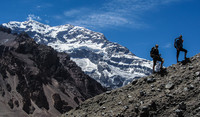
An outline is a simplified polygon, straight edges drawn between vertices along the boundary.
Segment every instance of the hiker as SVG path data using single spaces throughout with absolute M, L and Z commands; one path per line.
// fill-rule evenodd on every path
M 163 67 L 164 59 L 160 57 L 162 56 L 159 54 L 158 45 L 157 43 L 154 48 L 153 46 L 150 53 L 150 55 L 153 59 L 153 73 L 155 73 L 155 66 L 157 61 L 160 61 L 161 63 L 161 67 L 160 68 L 162 71 Z
M 184 56 L 186 61 L 187 57 L 186 58 L 187 53 L 187 50 L 183 48 L 183 43 L 184 39 L 183 41 L 182 36 L 181 34 L 179 37 L 175 39 L 174 44 L 174 46 L 177 50 L 177 55 L 176 56 L 177 60 L 177 64 L 179 61 L 178 60 L 180 51 L 181 51 L 185 52 L 185 56 Z

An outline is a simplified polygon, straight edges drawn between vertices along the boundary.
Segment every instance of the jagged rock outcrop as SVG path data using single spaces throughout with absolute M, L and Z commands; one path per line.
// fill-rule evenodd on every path
M 0 36 L 0 116 L 13 117 L 13 116 L 24 117 L 28 116 L 43 117 L 53 117 L 61 115 L 61 113 L 64 113 L 79 105 L 83 101 L 87 99 L 102 93 L 106 90 L 97 82 L 82 72 L 81 68 L 76 65 L 72 60 L 71 62 L 69 55 L 65 53 L 60 53 L 56 51 L 52 48 L 45 45 L 39 45 L 32 39 L 28 35 L 24 34 L 17 35 L 9 34 L 10 30 L 5 29 L 1 27 Z
M 181 63 L 175 64 L 167 68 L 165 71 L 151 75 L 147 77 L 142 78 L 135 80 L 130 84 L 124 87 L 104 93 L 93 98 L 87 100 L 75 109 L 63 115 L 63 117 L 67 115 L 67 117 L 199 117 L 200 115 L 200 58 L 200 54 L 199 54 Z

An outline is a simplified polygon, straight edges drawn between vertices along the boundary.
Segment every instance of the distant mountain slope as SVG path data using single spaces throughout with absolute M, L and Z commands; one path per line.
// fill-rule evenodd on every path
M 52 48 L 45 45 L 39 45 L 32 39 L 25 34 L 15 35 L 10 34 L 6 32 L 0 31 L 0 117 L 26 117 L 30 116 L 37 117 L 54 117 L 59 116 L 64 113 L 77 106 L 83 101 L 94 96 L 99 94 L 105 91 L 105 90 L 100 84 L 90 77 L 82 72 L 80 67 L 79 67 L 72 61 L 70 59 L 69 55 L 65 53 L 60 53 L 56 51 Z
M 110 91 L 87 100 L 80 105 L 80 106 L 66 114 L 69 117 L 86 117 L 84 116 L 93 117 L 200 117 L 200 58 L 200 54 L 199 54 L 189 59 L 188 63 L 184 62 L 168 67 L 166 71 L 159 74 L 154 74 L 147 77 L 141 78 L 132 82 L 132 84 L 127 85 L 127 86 Z
M 135 78 L 142 77 L 151 74 L 152 70 L 152 62 L 138 57 L 132 53 L 126 48 L 116 43 L 111 42 L 107 40 L 103 34 L 99 33 L 86 29 L 82 27 L 74 26 L 68 24 L 66 25 L 51 27 L 32 20 L 22 22 L 13 22 L 7 23 L 2 25 L 6 27 L 11 28 L 13 33 L 25 32 L 34 39 L 37 43 L 49 45 L 55 49 L 60 52 L 65 52 L 69 53 L 73 60 L 81 67 L 84 72 L 99 82 L 104 86 L 114 88 L 123 86 L 129 83 Z

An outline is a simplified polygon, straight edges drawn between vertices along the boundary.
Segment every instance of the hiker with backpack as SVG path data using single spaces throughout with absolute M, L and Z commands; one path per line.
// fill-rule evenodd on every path
M 177 64 L 179 61 L 178 60 L 180 51 L 186 52 L 185 53 L 185 57 L 184 55 L 186 61 L 187 59 L 186 54 L 187 56 L 187 50 L 183 48 L 183 43 L 184 39 L 183 41 L 182 36 L 181 34 L 179 37 L 175 39 L 174 44 L 175 49 L 176 47 L 177 53 L 176 57 L 177 59 Z
M 160 61 L 161 63 L 161 67 L 160 68 L 162 71 L 163 67 L 164 59 L 160 57 L 162 56 L 159 54 L 158 45 L 157 43 L 154 48 L 153 46 L 150 52 L 150 55 L 153 59 L 153 73 L 155 73 L 155 66 L 157 61 Z

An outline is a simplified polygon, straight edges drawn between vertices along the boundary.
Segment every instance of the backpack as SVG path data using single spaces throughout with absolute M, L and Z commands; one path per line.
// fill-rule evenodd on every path
M 153 59 L 153 57 L 155 54 L 155 49 L 156 51 L 155 47 L 152 47 L 151 52 L 150 50 L 150 55 Z
M 182 48 L 183 47 L 182 42 L 182 40 L 178 38 L 176 38 L 174 43 L 174 47 L 177 48 Z

